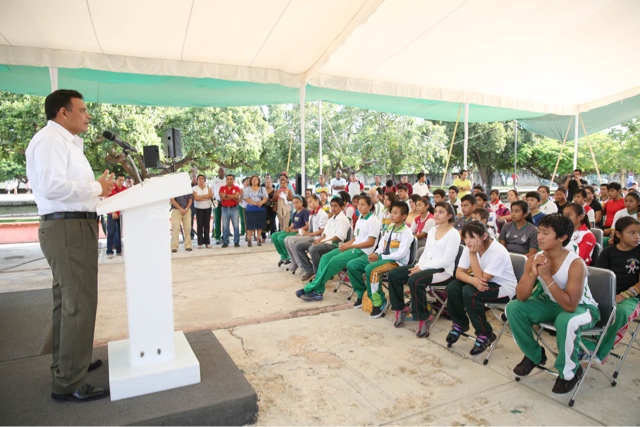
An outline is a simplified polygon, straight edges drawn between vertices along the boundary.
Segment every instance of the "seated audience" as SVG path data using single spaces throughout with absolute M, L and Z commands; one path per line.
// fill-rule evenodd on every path
M 571 220 L 574 227 L 574 232 L 571 238 L 571 242 L 567 247 L 575 252 L 584 260 L 586 265 L 588 266 L 592 264 L 592 256 L 596 241 L 595 235 L 590 231 L 588 221 L 585 214 L 583 206 L 579 203 L 574 202 L 567 205 L 564 210 L 563 215 Z
M 525 197 L 525 201 L 527 202 L 534 226 L 538 227 L 537 226 L 541 218 L 545 216 L 545 214 L 539 210 L 540 201 L 540 197 L 539 192 L 531 191 L 526 193 Z
M 500 200 L 500 193 L 498 189 L 493 189 L 490 193 L 490 204 L 497 217 L 501 217 L 510 214 L 509 210 L 504 203 Z
M 280 256 L 278 267 L 279 267 L 283 264 L 287 265 L 291 263 L 287 249 L 284 242 L 286 237 L 290 236 L 301 235 L 304 230 L 307 230 L 310 212 L 306 207 L 306 200 L 302 199 L 303 198 L 297 195 L 293 197 L 293 203 L 294 211 L 292 224 L 283 226 L 283 230 L 273 234 L 271 238 L 275 248 Z
M 501 231 L 499 237 L 499 242 L 507 248 L 508 252 L 523 254 L 529 257 L 535 254 L 538 250 L 537 238 L 538 234 L 536 227 L 527 220 L 528 212 L 528 206 L 526 202 L 522 201 L 517 201 L 512 203 L 511 210 L 512 221 L 504 226 Z
M 460 233 L 466 224 L 472 221 L 472 217 L 471 216 L 473 211 L 476 207 L 476 200 L 474 196 L 470 194 L 466 194 L 461 200 L 461 210 L 463 215 L 455 220 L 454 226 Z
M 586 189 L 580 188 L 574 191 L 573 196 L 572 202 L 580 204 L 584 209 L 586 215 L 589 228 L 595 227 L 595 213 L 587 203 L 587 194 Z
M 459 190 L 457 186 L 454 185 L 449 187 L 448 194 L 448 198 L 449 198 L 448 202 L 453 206 L 455 213 L 456 211 L 456 216 L 460 216 L 462 215 L 460 203 L 461 203 L 459 199 L 458 198 Z
M 613 347 L 624 337 L 629 323 L 640 315 L 639 295 L 640 291 L 640 222 L 633 217 L 623 217 L 616 223 L 613 235 L 613 244 L 604 249 L 596 263 L 596 267 L 612 270 L 616 277 L 616 315 L 613 323 L 608 330 L 596 356 L 598 360 L 604 363 Z M 589 341 L 585 341 L 585 344 L 592 352 L 595 348 L 595 344 Z
M 427 234 L 430 229 L 436 225 L 433 215 L 434 210 L 426 197 L 422 198 L 418 197 L 416 204 L 416 210 L 417 214 L 410 226 L 410 230 L 418 242 L 418 247 L 421 248 L 425 246 Z
M 546 215 L 558 212 L 558 208 L 556 204 L 552 202 L 549 198 L 551 193 L 549 186 L 542 185 L 538 187 L 537 191 L 540 196 L 540 201 L 539 210 Z
M 512 203 L 513 203 L 519 200 L 518 194 L 518 192 L 512 189 L 508 191 L 507 196 L 508 201 L 505 205 L 505 206 L 509 211 L 510 212 L 505 212 L 505 214 L 501 216 L 498 216 L 498 219 L 505 222 L 509 222 L 512 221 L 511 212 L 510 213 Z
M 310 270 L 308 265 L 302 262 L 305 273 L 302 279 L 304 281 L 311 279 L 317 272 L 322 255 L 330 252 L 338 247 L 338 243 L 346 241 L 350 227 L 350 222 L 344 214 L 342 210 L 344 202 L 340 197 L 334 197 L 331 201 L 331 210 L 332 216 L 328 219 L 323 232 L 318 238 L 314 240 L 308 250 L 309 255 L 311 259 L 313 271 Z
M 481 207 L 487 209 L 487 210 L 492 209 L 488 200 L 486 193 L 482 192 L 476 192 L 474 195 L 476 199 L 476 203 L 477 207 Z
M 434 204 L 441 202 L 446 201 L 447 196 L 446 192 L 442 189 L 437 189 L 433 191 L 433 198 Z
M 387 303 L 385 295 L 380 285 L 380 279 L 383 274 L 408 263 L 410 255 L 410 251 L 414 238 L 406 223 L 406 218 L 408 211 L 406 203 L 397 202 L 392 205 L 391 213 L 392 225 L 384 234 L 378 245 L 377 249 L 366 257 L 359 257 L 347 263 L 348 274 L 354 291 L 358 296 L 353 308 L 361 308 L 363 295 L 365 291 L 371 300 L 373 308 L 370 318 L 379 318 L 384 311 Z
M 595 189 L 590 186 L 584 187 L 587 195 L 586 199 L 586 203 L 593 209 L 594 213 L 595 222 L 595 226 L 601 229 L 603 225 L 602 221 L 603 217 L 603 208 L 601 204 L 595 196 Z
M 640 194 L 631 190 L 624 198 L 625 208 L 620 210 L 615 213 L 611 228 L 614 229 L 616 224 L 618 220 L 624 217 L 631 217 L 638 220 L 638 207 L 640 203 Z M 613 229 L 610 233 L 613 235 Z
M 413 318 L 419 321 L 417 337 L 428 337 L 430 327 L 435 319 L 427 299 L 426 288 L 432 285 L 445 285 L 452 280 L 456 258 L 458 253 L 460 242 L 460 235 L 453 225 L 455 213 L 451 204 L 447 202 L 440 202 L 435 205 L 434 218 L 437 225 L 429 230 L 425 250 L 415 266 L 407 265 L 392 270 L 388 275 L 389 283 L 389 294 L 391 302 L 391 308 L 396 311 L 394 327 L 399 327 L 404 323 L 409 310 L 405 305 L 403 287 L 408 284 L 411 294 L 411 310 Z
M 569 393 L 576 385 L 583 373 L 578 358 L 581 337 L 580 329 L 592 327 L 600 318 L 597 303 L 592 296 L 587 283 L 587 268 L 583 260 L 576 254 L 564 247 L 570 242 L 574 229 L 570 219 L 558 214 L 546 215 L 540 222 L 538 239 L 541 252 L 529 258 L 525 266 L 524 274 L 516 288 L 516 298 L 507 305 L 506 312 L 515 341 L 524 354 L 524 358 L 513 370 L 518 377 L 527 376 L 536 366 L 545 364 L 547 359 L 545 352 L 534 335 L 534 325 L 544 322 L 554 323 L 556 329 L 556 341 L 559 352 L 554 365 L 558 372 L 558 377 L 552 391 L 559 394 Z M 533 292 L 538 282 L 544 291 L 533 297 Z
M 453 322 L 452 328 L 446 338 L 447 343 L 452 344 L 458 341 L 461 334 L 469 330 L 469 321 L 474 326 L 476 338 L 475 343 L 469 354 L 474 356 L 484 352 L 496 338 L 491 325 L 487 320 L 484 306 L 485 302 L 507 303 L 515 292 L 516 280 L 509 254 L 503 246 L 491 239 L 484 225 L 476 221 L 472 221 L 463 228 L 462 235 L 465 245 L 456 270 L 456 279 L 449 283 L 447 287 L 447 306 L 448 312 Z M 471 269 L 472 275 L 467 272 Z
M 360 197 L 358 208 L 361 214 L 361 218 L 356 223 L 355 229 L 353 237 L 350 241 L 343 243 L 337 248 L 328 253 L 324 254 L 321 258 L 315 278 L 302 289 L 297 291 L 296 295 L 303 300 L 308 302 L 315 301 L 322 301 L 325 288 L 325 283 L 344 268 L 348 262 L 360 257 L 366 257 L 374 251 L 376 242 L 379 236 L 380 230 L 380 225 L 376 217 L 370 212 L 372 207 L 371 199 L 368 196 Z
M 421 201 L 422 197 L 416 194 L 412 194 L 409 198 L 408 203 L 409 201 L 409 213 L 406 219 L 406 223 L 410 228 L 415 218 L 419 215 L 417 211 L 416 210 L 416 204 L 420 199 Z
M 381 227 L 381 232 L 386 232 L 387 228 L 391 225 L 391 205 L 397 201 L 397 196 L 395 192 L 386 192 L 383 199 L 384 209 L 382 214 Z
M 386 181 L 385 186 L 383 189 L 385 194 L 388 192 L 391 192 L 396 193 L 397 190 L 393 183 L 393 181 L 389 179 L 389 180 Z
M 562 187 L 558 187 L 555 192 L 554 195 L 554 202 L 557 208 L 557 212 L 561 214 L 563 213 L 563 210 L 565 206 L 569 203 L 567 199 L 567 193 L 566 189 Z
M 483 186 L 477 184 L 473 186 L 473 194 L 474 196 L 479 193 L 485 193 Z
M 492 240 L 496 240 L 496 236 L 497 238 L 494 222 L 492 219 L 491 214 L 486 208 L 476 207 L 472 212 L 472 221 L 477 221 L 482 223 L 486 227 L 490 237 Z
M 284 241 L 291 263 L 289 269 L 294 275 L 299 266 L 304 271 L 303 280 L 305 276 L 308 278 L 313 274 L 312 266 L 307 255 L 308 251 L 315 239 L 322 235 L 328 219 L 327 214 L 319 207 L 320 199 L 315 193 L 307 198 L 307 203 L 309 211 L 308 229 L 303 231 L 298 235 L 286 237 Z
M 603 207 L 605 212 L 604 233 L 605 237 L 611 234 L 613 227 L 613 221 L 617 212 L 625 208 L 625 201 L 621 194 L 621 185 L 617 182 L 614 182 L 607 184 L 607 190 L 608 198 Z

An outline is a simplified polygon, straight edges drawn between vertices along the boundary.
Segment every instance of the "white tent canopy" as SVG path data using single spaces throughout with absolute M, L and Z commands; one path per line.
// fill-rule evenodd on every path
M 231 81 L 275 84 L 297 89 L 307 84 L 318 88 L 387 96 L 471 104 L 545 114 L 574 115 L 640 94 L 640 1 L 631 0 L 271 0 L 1 0 L 0 5 L 0 64 L 24 66 L 98 70 L 146 75 L 220 79 Z

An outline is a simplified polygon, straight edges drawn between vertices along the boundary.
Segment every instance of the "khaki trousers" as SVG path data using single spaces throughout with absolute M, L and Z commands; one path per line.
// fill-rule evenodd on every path
M 52 350 L 53 361 L 51 366 L 52 382 L 52 393 L 71 393 L 84 384 L 92 354 L 97 303 L 98 243 L 98 224 L 96 220 L 82 219 L 46 220 L 41 222 L 38 233 L 41 248 L 51 268 L 53 277 L 53 327 Z
M 184 236 L 184 249 L 192 248 L 191 235 L 190 237 L 191 227 L 191 214 L 189 209 L 183 216 L 178 209 L 171 209 L 172 234 L 171 249 L 178 249 L 179 243 L 180 224 L 182 224 Z

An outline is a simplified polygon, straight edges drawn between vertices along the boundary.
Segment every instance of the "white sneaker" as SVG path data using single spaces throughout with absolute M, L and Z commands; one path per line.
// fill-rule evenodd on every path
M 108 260 L 109 259 L 112 259 L 113 258 L 113 254 L 111 254 L 107 255 Z

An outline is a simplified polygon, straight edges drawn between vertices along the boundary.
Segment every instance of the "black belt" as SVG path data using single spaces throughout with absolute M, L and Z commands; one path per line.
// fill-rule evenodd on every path
M 233 206 L 222 206 L 222 208 L 227 209 L 231 209 L 236 208 L 239 206 L 237 205 Z
M 43 215 L 40 217 L 42 221 L 56 220 L 73 219 L 89 219 L 98 220 L 98 215 L 94 212 L 57 212 L 49 214 Z

